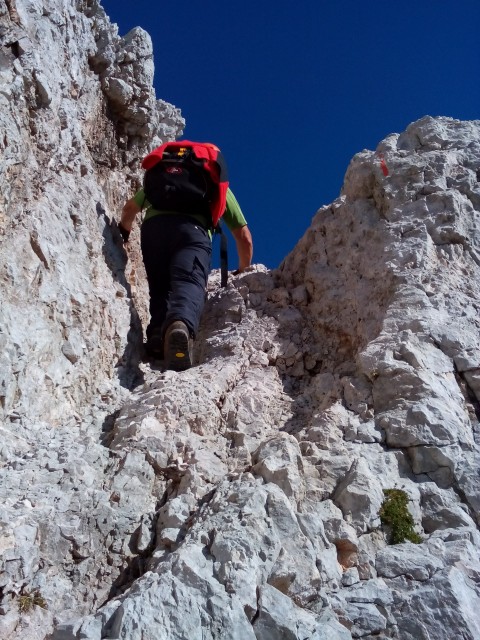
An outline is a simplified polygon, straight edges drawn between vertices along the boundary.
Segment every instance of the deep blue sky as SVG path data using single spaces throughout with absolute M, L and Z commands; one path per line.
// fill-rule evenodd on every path
M 405 0 L 401 2 L 345 0 L 268 0 L 165 2 L 150 0 L 102 0 L 102 5 L 123 36 L 136 25 L 150 32 L 154 48 L 156 96 L 176 105 L 187 121 L 184 138 L 215 142 L 224 152 L 229 168 L 231 186 L 247 218 L 255 242 L 254 260 L 276 268 L 304 233 L 317 209 L 337 198 L 351 157 L 363 149 L 373 149 L 387 134 L 403 131 L 409 123 L 426 115 L 443 115 L 466 120 L 480 118 L 480 0 Z M 230 240 L 230 268 L 236 265 L 234 246 Z

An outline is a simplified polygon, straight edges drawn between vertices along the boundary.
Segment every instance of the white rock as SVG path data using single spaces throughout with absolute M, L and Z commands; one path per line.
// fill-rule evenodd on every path
M 376 562 L 376 568 L 379 575 L 384 577 L 391 578 L 399 576 L 406 576 L 414 580 L 425 581 L 432 577 L 434 573 L 442 567 L 442 563 L 427 551 L 424 545 L 415 545 L 411 543 L 404 543 L 381 550 L 377 555 Z
M 156 98 L 153 88 L 153 51 L 150 36 L 138 27 L 121 38 L 98 3 L 20 0 L 0 5 L 2 23 L 0 63 L 0 225 L 1 244 L 0 330 L 0 586 L 3 592 L 1 633 L 12 640 L 89 637 L 164 638 L 348 638 L 382 634 L 386 637 L 478 638 L 478 524 L 480 517 L 478 422 L 480 235 L 480 123 L 427 117 L 352 158 L 341 197 L 317 213 L 312 224 L 277 271 L 257 265 L 220 288 L 220 273 L 212 273 L 202 325 L 195 344 L 196 367 L 183 373 L 163 372 L 139 361 L 142 330 L 148 320 L 148 297 L 135 226 L 127 256 L 114 225 L 123 203 L 141 182 L 138 163 L 150 148 L 181 133 L 184 123 L 178 109 Z M 424 523 L 426 542 L 388 547 L 378 519 L 384 488 L 405 489 L 417 528 Z M 48 604 L 19 619 L 18 596 L 22 592 Z
M 297 608 L 291 600 L 275 589 L 267 585 L 261 590 L 259 615 L 254 624 L 255 637 L 261 640 L 273 640 L 279 638 L 290 638 L 294 640 L 308 638 L 319 640 L 341 640 L 351 638 L 347 630 L 332 618 L 325 622 L 307 611 Z
M 302 464 L 302 458 L 297 440 L 287 434 L 280 434 L 262 444 L 253 455 L 254 471 L 263 478 L 267 482 L 272 482 L 280 487 L 288 497 L 298 501 L 302 498 L 305 490 L 302 478 L 303 465 Z

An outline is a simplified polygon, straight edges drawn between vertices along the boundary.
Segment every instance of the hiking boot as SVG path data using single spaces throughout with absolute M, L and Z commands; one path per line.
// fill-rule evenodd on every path
M 165 333 L 164 350 L 165 348 L 165 363 L 167 368 L 177 371 L 182 371 L 191 367 L 193 362 L 192 353 L 193 340 L 191 339 L 189 331 L 184 322 L 180 321 L 174 321 L 167 329 Z
M 164 344 L 163 333 L 161 328 L 154 328 L 149 337 L 145 346 L 146 352 L 148 357 L 159 360 L 162 360 L 164 356 Z

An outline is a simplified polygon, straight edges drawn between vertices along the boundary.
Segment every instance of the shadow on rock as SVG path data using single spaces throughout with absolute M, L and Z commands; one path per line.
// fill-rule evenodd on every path
M 143 374 L 139 366 L 143 353 L 143 333 L 141 321 L 133 300 L 131 286 L 124 274 L 128 259 L 116 221 L 110 221 L 102 205 L 97 202 L 97 215 L 103 218 L 105 224 L 103 234 L 104 241 L 102 251 L 105 262 L 111 273 L 114 281 L 118 283 L 126 290 L 127 294 L 130 313 L 130 327 L 127 337 L 127 345 L 124 352 L 116 364 L 118 378 L 122 386 L 129 389 L 143 383 Z

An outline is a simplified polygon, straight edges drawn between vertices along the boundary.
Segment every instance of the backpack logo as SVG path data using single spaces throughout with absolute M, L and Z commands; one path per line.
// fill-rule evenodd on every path
M 181 167 L 175 166 L 171 166 L 173 167 L 168 167 L 166 168 L 166 172 L 170 174 L 181 174 L 183 171 Z

